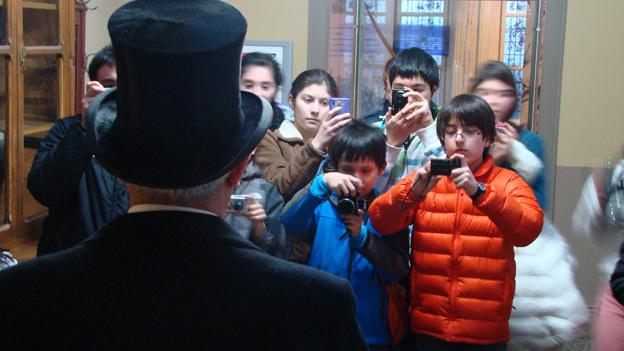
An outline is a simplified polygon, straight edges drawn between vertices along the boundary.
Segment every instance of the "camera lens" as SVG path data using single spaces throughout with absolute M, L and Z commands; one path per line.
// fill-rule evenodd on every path
M 244 202 L 240 200 L 238 200 L 233 203 L 233 207 L 234 211 L 240 212 L 244 210 Z
M 356 204 L 354 200 L 350 198 L 340 198 L 337 204 L 337 209 L 340 214 L 345 215 L 350 215 L 356 213 Z

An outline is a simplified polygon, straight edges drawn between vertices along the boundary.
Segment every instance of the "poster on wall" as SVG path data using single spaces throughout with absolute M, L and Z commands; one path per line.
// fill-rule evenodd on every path
M 288 104 L 288 94 L 291 82 L 292 82 L 292 42 L 288 41 L 264 41 L 246 40 L 244 43 L 242 55 L 253 52 L 260 52 L 269 54 L 277 61 L 281 68 L 283 79 L 282 86 L 279 87 L 275 98 L 276 101 L 284 104 Z

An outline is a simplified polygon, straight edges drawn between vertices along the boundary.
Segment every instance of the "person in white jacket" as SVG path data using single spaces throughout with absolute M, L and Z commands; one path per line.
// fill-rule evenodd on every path
M 597 170 L 591 175 L 586 180 L 572 218 L 574 231 L 579 235 L 590 240 L 607 239 L 616 239 L 617 243 L 611 243 L 614 248 L 621 242 L 624 225 L 622 221 L 622 203 L 612 203 L 622 199 L 622 195 L 624 179 L 624 160 L 620 160 L 613 170 Z M 621 287 L 614 283 L 617 273 L 622 274 L 624 258 L 624 243 L 622 243 L 619 260 L 615 250 L 600 261 L 599 268 L 603 281 L 608 282 L 598 291 L 596 299 L 596 308 L 592 324 L 593 350 L 598 351 L 619 351 L 624 350 L 624 308 Z M 614 232 L 613 227 L 619 235 L 606 235 Z M 611 278 L 611 284 L 608 283 Z
M 532 244 L 526 247 L 515 247 L 516 275 L 516 289 L 510 321 L 511 339 L 508 345 L 508 350 L 549 350 L 574 339 L 578 336 L 581 327 L 588 321 L 589 315 L 586 305 L 574 281 L 574 269 L 576 262 L 565 239 L 546 217 L 541 234 Z M 542 139 L 537 134 L 512 124 L 510 120 L 517 106 L 517 90 L 512 72 L 504 63 L 490 60 L 481 66 L 472 82 L 471 92 L 484 98 L 493 110 L 497 120 L 497 140 L 490 152 L 497 164 L 515 171 L 531 186 L 542 209 L 548 208 L 548 199 L 546 191 L 546 174 Z

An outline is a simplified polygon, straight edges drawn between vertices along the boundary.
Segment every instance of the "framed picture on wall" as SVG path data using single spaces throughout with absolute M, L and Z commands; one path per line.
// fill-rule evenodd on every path
M 270 54 L 279 64 L 282 70 L 283 82 L 276 95 L 275 100 L 278 102 L 286 104 L 288 103 L 288 94 L 290 85 L 292 81 L 292 42 L 288 41 L 266 41 L 246 40 L 244 43 L 242 55 L 253 52 L 260 52 Z

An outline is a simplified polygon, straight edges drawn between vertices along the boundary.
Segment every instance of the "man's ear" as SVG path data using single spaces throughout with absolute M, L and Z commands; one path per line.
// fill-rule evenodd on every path
M 230 173 L 226 179 L 226 182 L 229 187 L 233 188 L 239 185 L 240 181 L 249 161 L 251 156 L 248 156 L 245 158 L 237 165 L 230 171 Z
M 434 85 L 432 89 L 432 95 L 431 93 L 432 98 L 433 100 L 433 98 L 438 91 L 439 87 L 438 85 Z

